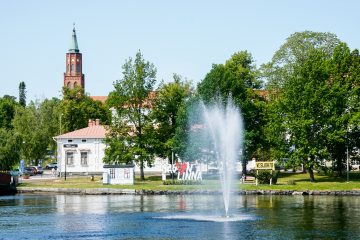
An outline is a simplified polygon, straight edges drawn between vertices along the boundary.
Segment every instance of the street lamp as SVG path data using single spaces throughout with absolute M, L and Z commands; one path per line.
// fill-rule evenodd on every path
M 347 159 L 347 182 L 349 182 L 349 159 L 348 146 L 347 147 L 347 153 L 346 151 Z

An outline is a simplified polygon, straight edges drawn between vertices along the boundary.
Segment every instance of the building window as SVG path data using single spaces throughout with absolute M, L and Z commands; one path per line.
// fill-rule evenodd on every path
M 115 179 L 115 169 L 114 168 L 110 168 L 110 177 L 111 179 Z
M 74 63 L 71 63 L 71 72 L 74 72 L 75 71 L 75 67 Z
M 69 81 L 67 84 L 68 89 L 69 88 L 71 88 L 71 83 Z
M 87 142 L 86 139 L 82 139 L 82 142 L 85 142 L 83 143 Z
M 88 165 L 88 152 L 81 152 L 81 165 L 85 166 Z
M 74 82 L 74 88 L 77 87 L 77 82 Z
M 67 165 L 74 165 L 74 153 L 72 152 L 66 152 L 66 158 L 65 160 Z
M 76 72 L 79 73 L 80 73 L 80 64 L 77 64 L 76 69 L 77 69 Z
M 124 178 L 126 179 L 130 179 L 130 173 L 129 169 L 126 169 L 125 167 L 124 172 Z
M 69 138 L 68 142 L 72 142 L 74 140 L 70 139 Z

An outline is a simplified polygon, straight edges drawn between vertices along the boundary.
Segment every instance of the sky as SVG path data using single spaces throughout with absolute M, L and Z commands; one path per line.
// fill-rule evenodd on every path
M 341 0 L 271 0 L 234 1 L 190 0 L 173 1 L 165 0 L 97 0 L 65 0 L 57 1 L 35 0 L 18 0 L 8 1 L 2 0 L 0 6 L 0 97 L 6 94 L 18 97 L 18 87 L 21 80 L 26 83 L 28 100 L 42 99 L 56 97 L 60 98 L 65 68 L 65 57 L 69 46 L 74 21 L 75 22 L 79 48 L 83 56 L 83 72 L 85 76 L 85 91 L 93 96 L 106 95 L 113 90 L 113 82 L 122 78 L 122 66 L 129 57 L 134 58 L 137 52 L 141 51 L 145 60 L 149 61 L 157 67 L 157 80 L 171 81 L 174 72 L 196 84 L 202 80 L 213 64 L 224 63 L 235 52 L 246 50 L 251 53 L 257 66 L 270 61 L 273 55 L 291 34 L 305 30 L 334 33 L 352 49 L 360 48 L 360 1 Z

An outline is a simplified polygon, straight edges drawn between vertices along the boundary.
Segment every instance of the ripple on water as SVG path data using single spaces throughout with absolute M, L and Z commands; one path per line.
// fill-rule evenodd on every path
M 244 214 L 238 215 L 223 216 L 217 215 L 204 215 L 184 214 L 180 214 L 176 215 L 171 215 L 167 216 L 153 217 L 157 219 L 176 220 L 183 220 L 196 221 L 217 222 L 230 222 L 247 221 L 251 221 L 256 220 L 256 217 L 251 215 Z

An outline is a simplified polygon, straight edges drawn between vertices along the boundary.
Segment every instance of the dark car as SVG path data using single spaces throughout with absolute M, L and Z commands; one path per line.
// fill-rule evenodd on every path
M 34 176 L 35 175 L 37 170 L 36 169 L 35 167 L 25 167 L 24 172 L 24 174 L 29 174 L 30 176 Z

